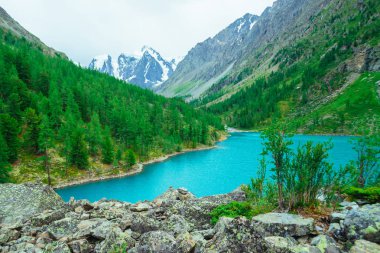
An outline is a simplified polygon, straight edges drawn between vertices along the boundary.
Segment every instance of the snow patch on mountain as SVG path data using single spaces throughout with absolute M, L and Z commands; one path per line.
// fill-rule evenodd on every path
M 107 54 L 95 56 L 89 65 L 89 69 L 93 69 L 108 74 L 117 78 L 131 83 L 144 88 L 149 88 L 151 89 L 157 87 L 169 78 L 175 70 L 179 61 L 177 58 L 170 61 L 165 60 L 157 51 L 150 47 L 144 46 L 141 51 L 133 54 L 122 53 L 117 58 Z

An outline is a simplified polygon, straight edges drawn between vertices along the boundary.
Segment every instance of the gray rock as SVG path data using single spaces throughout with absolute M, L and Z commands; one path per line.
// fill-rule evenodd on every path
M 161 195 L 154 199 L 154 203 L 160 206 L 161 205 L 164 203 L 166 203 L 172 201 L 182 201 L 192 199 L 196 198 L 195 197 L 193 194 L 186 189 L 184 188 L 175 189 L 171 187 L 168 190 Z
M 335 252 L 340 252 L 340 250 L 336 245 L 336 243 L 334 239 L 328 236 L 324 235 L 320 235 L 312 239 L 310 244 L 313 246 L 315 246 L 322 252 L 328 252 L 326 251 Z
M 194 251 L 197 243 L 196 241 L 190 233 L 187 232 L 180 235 L 176 238 L 176 247 L 178 252 L 189 253 Z
M 380 245 L 375 243 L 364 240 L 357 240 L 354 245 L 350 250 L 349 252 L 352 253 L 376 253 L 380 252 Z
M 85 239 L 79 239 L 81 240 L 76 240 L 71 242 L 68 244 L 70 248 L 73 253 L 89 253 L 93 250 L 92 247 L 89 242 Z
M 91 236 L 99 240 L 104 240 L 109 233 L 114 232 L 114 230 L 118 230 L 116 231 L 120 233 L 122 232 L 120 228 L 115 224 L 105 219 L 94 218 L 96 219 L 86 220 L 80 221 L 80 222 L 77 226 L 77 231 L 75 235 L 74 234 L 74 238 L 78 238 L 87 237 Z
M 300 244 L 302 245 L 297 245 L 293 247 L 290 249 L 292 253 L 323 253 L 321 250 L 314 246 L 306 245 L 304 245 Z
M 348 213 L 346 213 L 335 212 L 331 214 L 330 217 L 330 221 L 333 223 L 338 223 L 341 221 L 339 220 L 344 220 L 347 214 Z
M 66 244 L 62 242 L 53 242 L 45 246 L 44 252 L 49 253 L 71 253 L 70 249 L 67 244 Z
M 47 231 L 52 235 L 53 239 L 57 240 L 61 239 L 65 237 L 69 237 L 76 233 L 78 230 L 77 224 L 78 225 L 80 221 L 75 219 L 67 218 L 66 218 L 59 220 L 52 223 L 47 227 Z
M 191 231 L 192 226 L 185 220 L 183 216 L 177 215 L 171 215 L 164 225 L 165 229 L 165 231 L 172 232 L 175 237 L 180 234 L 183 234 L 187 232 Z
M 151 231 L 153 232 L 148 232 L 141 236 L 140 239 L 139 244 L 135 247 L 133 248 L 128 252 L 133 253 L 173 253 L 177 252 L 176 242 L 173 236 L 168 233 L 164 231 Z
M 51 187 L 41 184 L 25 183 L 27 184 L 0 184 L 0 224 L 10 224 L 21 223 L 28 219 L 35 214 L 39 214 L 46 210 L 55 210 L 64 208 L 66 205 L 59 195 L 55 193 Z
M 16 230 L 12 229 L 4 228 L 0 228 L 0 245 L 7 243 L 9 241 L 13 240 L 17 240 L 20 236 L 20 232 Z
M 290 249 L 296 245 L 296 242 L 294 242 L 294 239 L 286 238 L 278 236 L 270 236 L 264 238 L 267 243 L 269 250 L 269 252 L 277 253 L 290 252 Z
M 116 230 L 109 233 L 104 240 L 95 247 L 95 252 L 102 253 L 108 253 L 112 251 L 115 252 L 126 252 L 126 250 L 131 249 L 135 244 L 135 240 L 130 236 L 132 235 L 128 233 L 124 233 L 117 230 Z
M 54 221 L 59 220 L 65 217 L 65 211 L 67 210 L 47 210 L 42 213 L 31 218 L 31 222 L 33 226 L 40 226 L 49 224 Z
M 149 204 L 145 203 L 139 203 L 135 205 L 130 208 L 131 211 L 136 212 L 141 212 L 149 210 L 152 207 Z
M 372 205 L 366 205 L 359 208 L 350 210 L 347 215 L 343 223 L 343 233 L 348 240 L 354 241 L 358 239 L 363 239 L 377 243 L 380 243 L 380 203 Z
M 266 252 L 268 248 L 266 243 L 264 239 L 261 234 L 256 231 L 251 225 L 250 221 L 244 218 L 238 218 L 234 219 L 222 217 L 214 227 L 215 233 L 214 237 L 205 244 L 201 251 L 208 252 L 253 252 L 251 253 L 260 252 Z
M 292 214 L 284 213 L 268 213 L 256 216 L 252 218 L 253 226 L 255 226 L 256 230 L 261 232 L 267 236 L 273 235 L 286 237 L 287 236 L 296 236 L 298 237 L 307 235 L 312 233 L 314 229 L 314 220 L 311 218 L 304 218 L 301 216 Z

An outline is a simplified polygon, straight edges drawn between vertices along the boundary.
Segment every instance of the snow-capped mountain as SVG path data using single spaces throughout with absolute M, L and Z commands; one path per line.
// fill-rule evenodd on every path
M 144 46 L 141 50 L 141 54 L 140 56 L 124 54 L 120 54 L 116 59 L 109 55 L 101 55 L 94 58 L 89 65 L 89 69 L 97 70 L 141 87 L 153 89 L 168 79 L 173 73 L 178 63 L 178 60 L 174 59 L 170 61 L 165 60 L 158 52 L 150 47 Z

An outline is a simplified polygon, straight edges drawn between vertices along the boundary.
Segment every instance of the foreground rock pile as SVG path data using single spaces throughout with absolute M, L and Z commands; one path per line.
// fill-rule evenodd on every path
M 51 188 L 38 184 L 27 184 L 21 185 L 5 184 L 0 186 L 0 252 L 119 252 L 117 248 L 133 252 L 269 252 L 285 253 L 290 252 L 334 253 L 339 252 L 380 252 L 379 240 L 380 222 L 380 204 L 359 206 L 354 203 L 342 203 L 342 211 L 331 215 L 331 223 L 326 233 L 316 226 L 313 219 L 285 213 L 272 213 L 259 215 L 250 220 L 243 218 L 221 218 L 215 226 L 210 225 L 209 212 L 218 205 L 235 201 L 243 201 L 246 197 L 240 189 L 228 194 L 197 198 L 185 189 L 170 189 L 153 201 L 134 204 L 117 201 L 102 200 L 94 203 L 83 200 L 64 203 Z

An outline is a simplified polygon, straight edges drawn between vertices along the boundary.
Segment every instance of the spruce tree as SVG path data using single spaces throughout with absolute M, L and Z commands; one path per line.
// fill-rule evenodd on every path
M 39 130 L 40 123 L 40 119 L 39 115 L 37 115 L 34 109 L 30 108 L 28 108 L 25 113 L 25 123 L 27 127 L 26 132 L 24 136 L 24 143 L 31 153 L 36 154 L 38 153 L 39 149 L 38 140 L 40 129 Z
M 76 128 L 72 134 L 70 140 L 70 145 L 68 149 L 69 153 L 70 164 L 75 166 L 79 169 L 85 169 L 89 166 L 88 157 L 88 151 L 87 144 L 85 141 L 84 137 L 83 130 L 79 128 Z
M 50 124 L 49 119 L 46 115 L 43 115 L 39 126 L 40 130 L 38 138 L 39 150 L 40 153 L 43 154 L 44 166 L 44 168 L 47 173 L 48 177 L 48 184 L 51 185 L 50 166 L 49 147 L 50 149 L 53 145 L 52 144 L 53 132 L 50 128 Z
M 7 114 L 0 114 L 0 132 L 1 132 L 6 143 L 8 148 L 8 161 L 11 163 L 15 162 L 18 158 L 19 144 L 18 136 L 19 130 L 18 124 L 16 120 Z
M 114 156 L 114 150 L 111 137 L 109 131 L 105 131 L 102 147 L 102 159 L 103 163 L 107 164 L 111 164 L 113 162 Z
M 136 164 L 136 157 L 134 153 L 130 148 L 127 152 L 126 158 L 126 162 L 127 168 L 131 168 L 132 166 Z
M 0 135 L 0 183 L 5 183 L 10 181 L 10 179 L 9 172 L 11 171 L 11 167 L 8 162 L 8 149 L 7 144 L 5 140 L 2 135 L 1 133 Z

